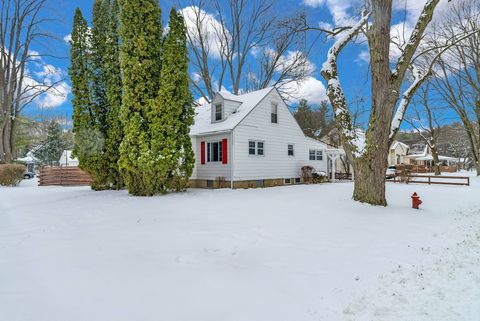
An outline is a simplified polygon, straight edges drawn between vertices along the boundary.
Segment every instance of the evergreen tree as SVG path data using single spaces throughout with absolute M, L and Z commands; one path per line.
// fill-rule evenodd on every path
M 162 156 L 157 163 L 157 173 L 160 173 L 156 192 L 165 193 L 172 189 L 178 191 L 182 190 L 186 187 L 194 165 L 194 156 L 189 135 L 189 128 L 193 123 L 194 112 L 193 107 L 193 100 L 189 88 L 187 39 L 184 18 L 172 7 L 169 22 L 169 32 L 162 47 L 162 68 L 160 78 L 160 85 L 159 94 L 151 111 L 150 134 L 153 153 Z
M 303 99 L 300 101 L 294 116 L 302 130 L 306 136 L 319 139 L 324 137 L 330 133 L 335 127 L 335 123 L 332 115 L 330 114 L 328 102 L 326 101 L 321 102 L 320 106 L 316 107 L 309 104 L 307 100 Z
M 119 147 L 122 141 L 123 135 L 123 130 L 120 118 L 120 114 L 122 99 L 122 84 L 120 64 L 119 39 L 118 29 L 119 27 L 119 9 L 117 0 L 106 1 L 109 7 L 109 13 L 108 27 L 106 35 L 106 48 L 105 53 L 104 70 L 107 102 L 108 106 L 108 115 L 106 120 L 107 126 L 107 130 L 105 146 L 105 157 L 108 163 L 108 180 L 113 188 L 118 189 L 123 187 L 123 181 L 118 169 L 118 161 L 120 156 L 119 151 Z
M 119 165 L 126 185 L 130 193 L 134 195 L 154 195 L 157 191 L 159 178 L 156 163 L 164 156 L 155 152 L 151 145 L 151 122 L 157 120 L 158 115 L 151 111 L 155 99 L 158 93 L 161 67 L 160 59 L 162 36 L 161 11 L 157 0 L 120 0 L 120 12 L 121 60 L 123 92 L 121 117 L 124 130 L 124 137 L 120 146 L 120 156 Z
M 82 14 L 80 9 L 77 8 L 74 16 L 71 45 L 70 53 L 71 65 L 69 71 L 70 79 L 71 77 L 73 98 L 72 102 L 73 108 L 73 132 L 75 133 L 73 154 L 79 158 L 79 165 L 82 169 L 87 170 L 91 167 L 92 161 L 92 155 L 95 155 L 101 143 L 101 139 L 95 130 L 96 126 L 95 121 L 95 115 L 90 95 L 91 74 L 89 61 L 91 37 L 88 25 Z
M 61 127 L 57 121 L 53 120 L 48 124 L 47 131 L 47 136 L 41 143 L 41 147 L 36 150 L 35 155 L 42 163 L 48 165 L 52 165 L 56 164 L 59 160 L 61 156 L 63 151 L 67 147 L 63 137 L 63 131 Z

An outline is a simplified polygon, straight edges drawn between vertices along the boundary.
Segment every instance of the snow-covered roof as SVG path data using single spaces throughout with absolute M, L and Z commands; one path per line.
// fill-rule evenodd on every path
M 425 146 L 425 147 L 422 153 L 418 154 L 414 154 L 406 155 L 407 157 L 416 158 L 421 157 L 425 157 L 429 154 L 428 151 L 428 146 Z
M 194 124 L 190 130 L 190 135 L 198 135 L 210 133 L 228 131 L 234 129 L 273 89 L 274 91 L 274 87 L 270 87 L 241 95 L 236 95 L 223 91 L 216 94 L 219 95 L 225 99 L 236 101 L 241 103 L 236 112 L 228 116 L 225 120 L 218 122 L 211 123 L 211 104 L 206 104 L 195 108 L 195 113 Z
M 458 159 L 453 157 L 443 156 L 440 155 L 439 158 L 439 160 L 443 160 L 450 161 L 458 162 Z M 420 157 L 414 158 L 417 160 L 433 160 L 433 156 L 430 154 L 428 154 L 428 155 Z
M 394 141 L 393 145 L 392 143 L 391 149 L 396 149 L 396 147 L 400 145 L 401 146 L 407 149 L 409 149 L 409 146 L 406 144 L 399 141 Z

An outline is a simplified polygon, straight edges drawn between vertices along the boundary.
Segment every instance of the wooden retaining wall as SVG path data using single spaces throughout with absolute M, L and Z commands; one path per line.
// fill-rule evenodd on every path
M 73 167 L 57 166 L 53 167 L 45 166 L 40 169 L 39 180 L 39 186 L 90 186 L 92 182 L 90 175 L 77 167 Z

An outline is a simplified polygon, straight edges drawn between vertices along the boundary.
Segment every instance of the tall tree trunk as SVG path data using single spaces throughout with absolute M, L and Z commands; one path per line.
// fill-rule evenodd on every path
M 354 185 L 353 199 L 362 202 L 368 203 L 374 205 L 381 205 L 385 206 L 387 205 L 385 193 L 386 166 L 382 163 L 388 158 L 378 157 L 378 156 L 369 160 L 363 159 L 355 159 L 353 168 L 355 176 Z
M 434 171 L 434 175 L 441 175 L 441 170 L 440 165 L 439 154 L 436 146 L 432 146 L 434 147 L 431 147 L 431 151 L 433 159 Z
M 7 118 L 2 127 L 2 146 L 3 152 L 1 156 L 2 161 L 6 163 L 10 163 L 12 160 L 12 151 L 10 138 L 11 136 L 10 120 Z
M 372 2 L 373 8 L 373 23 L 368 35 L 371 55 L 370 61 L 372 80 L 372 111 L 370 116 L 369 125 L 366 135 L 366 140 L 367 144 L 364 156 L 354 160 L 357 168 L 355 174 L 355 187 L 353 197 L 355 200 L 375 205 L 387 205 L 385 194 L 385 178 L 388 165 L 389 139 L 389 130 L 394 107 L 390 100 L 391 92 L 391 74 L 389 62 L 390 40 L 391 11 L 392 5 L 391 0 L 380 0 Z

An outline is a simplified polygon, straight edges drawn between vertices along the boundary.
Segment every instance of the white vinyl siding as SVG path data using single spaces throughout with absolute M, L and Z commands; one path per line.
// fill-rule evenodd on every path
M 234 130 L 234 180 L 274 179 L 290 177 L 301 177 L 301 167 L 308 165 L 313 167 L 320 171 L 327 171 L 327 163 L 324 156 L 324 161 L 309 161 L 309 149 L 323 150 L 327 147 L 322 143 L 309 138 L 305 137 L 288 108 L 276 90 L 272 90 L 259 104 Z M 249 141 L 264 141 L 264 157 L 252 157 L 249 153 Z M 271 120 L 272 104 L 278 104 L 277 115 L 279 123 L 272 126 Z M 287 144 L 294 145 L 294 157 L 288 155 Z

